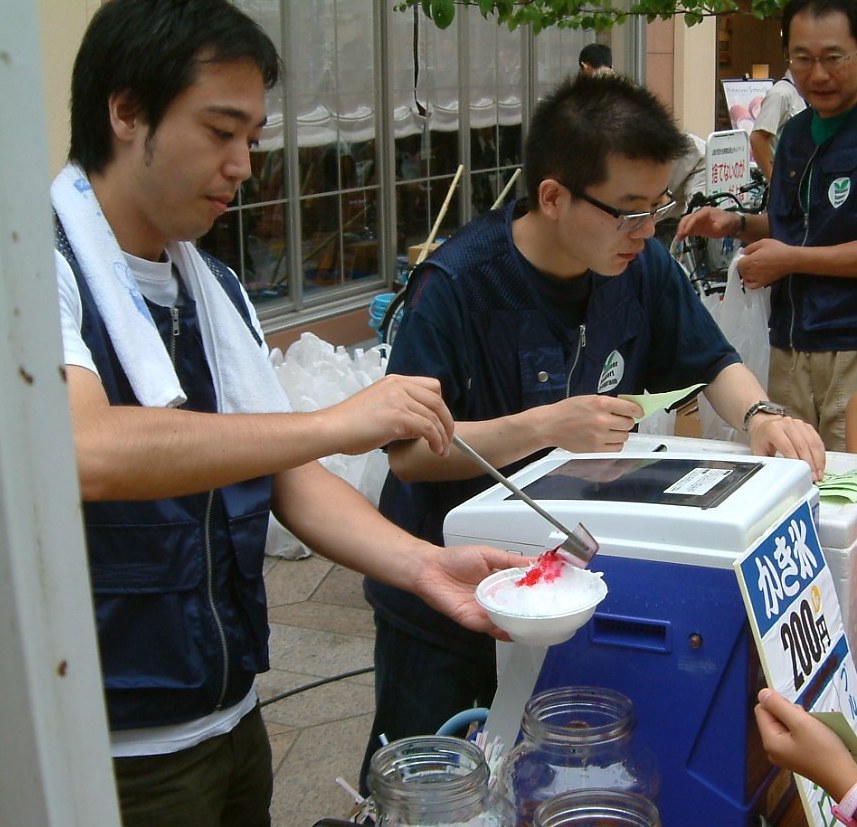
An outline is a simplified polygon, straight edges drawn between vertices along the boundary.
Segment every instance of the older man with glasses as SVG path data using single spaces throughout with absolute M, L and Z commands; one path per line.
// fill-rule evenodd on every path
M 807 423 L 782 415 L 724 337 L 674 260 L 654 237 L 656 223 L 674 204 L 668 185 L 672 163 L 687 151 L 687 137 L 651 92 L 616 74 L 578 77 L 559 86 L 538 105 L 528 131 L 524 167 L 528 198 L 477 218 L 438 248 L 409 279 L 403 320 L 390 357 L 390 370 L 439 378 L 459 435 L 494 464 L 510 473 L 555 445 L 576 452 L 621 451 L 642 410 L 618 395 L 673 390 L 700 383 L 718 414 L 736 428 L 748 430 L 752 451 L 806 459 L 816 479 L 823 471 L 825 451 L 817 434 Z M 495 687 L 494 644 L 487 636 L 467 632 L 401 591 L 367 579 L 366 593 L 376 612 L 376 717 L 367 759 L 384 732 L 389 739 L 435 731 L 451 715 L 473 705 L 490 703 Z M 443 520 L 450 509 L 493 483 L 454 447 L 446 456 L 434 458 L 413 439 L 389 445 L 390 473 L 379 506 L 391 520 L 425 538 L 443 542 Z
M 706 209 L 684 219 L 679 226 L 679 238 L 690 234 L 720 237 L 735 235 L 746 244 L 738 267 L 747 288 L 771 287 L 769 393 L 794 414 L 817 426 L 828 450 L 845 450 L 845 408 L 848 398 L 857 391 L 857 112 L 857 4 L 852 0 L 792 0 L 783 12 L 783 43 L 794 80 L 809 108 L 791 119 L 784 129 L 775 156 L 767 215 L 753 216 Z

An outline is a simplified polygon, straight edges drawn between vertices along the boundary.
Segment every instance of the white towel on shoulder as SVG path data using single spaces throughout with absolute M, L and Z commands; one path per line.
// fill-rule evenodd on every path
M 78 165 L 68 164 L 58 175 L 51 186 L 51 199 L 104 322 L 123 369 L 139 402 L 146 407 L 180 406 L 186 399 L 168 354 L 130 268 L 104 215 L 86 175 Z M 259 346 L 238 310 L 192 244 L 188 242 L 175 242 L 168 246 L 168 252 L 196 303 L 206 356 L 215 386 L 219 410 L 224 413 L 289 411 L 290 406 L 263 348 Z

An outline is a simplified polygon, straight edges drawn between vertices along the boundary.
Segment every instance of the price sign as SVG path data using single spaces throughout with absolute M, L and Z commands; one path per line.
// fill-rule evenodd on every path
M 845 635 L 833 581 L 822 552 L 808 503 L 803 501 L 734 564 L 768 686 L 812 712 L 841 713 L 853 731 L 857 727 L 857 675 Z M 795 776 L 809 824 L 813 827 L 827 827 L 831 822 L 830 809 L 832 802 L 825 792 L 805 779 Z

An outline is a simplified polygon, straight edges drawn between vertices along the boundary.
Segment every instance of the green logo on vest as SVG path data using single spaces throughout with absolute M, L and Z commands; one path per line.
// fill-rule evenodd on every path
M 597 392 L 602 393 L 607 392 L 616 388 L 624 375 L 624 360 L 622 356 L 619 352 L 615 350 L 608 355 L 606 360 L 598 383 Z
M 850 179 L 846 177 L 842 177 L 834 180 L 830 185 L 828 192 L 828 197 L 831 204 L 835 209 L 844 204 L 850 193 Z

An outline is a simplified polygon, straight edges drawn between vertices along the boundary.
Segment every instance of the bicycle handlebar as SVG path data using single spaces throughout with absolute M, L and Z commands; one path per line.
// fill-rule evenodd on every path
M 694 193 L 688 202 L 686 215 L 704 206 L 718 207 L 722 202 L 727 201 L 734 202 L 727 206 L 721 208 L 732 211 L 737 210 L 752 213 L 760 213 L 764 211 L 767 199 L 767 182 L 762 179 L 751 181 L 739 187 L 738 194 L 745 194 L 756 191 L 762 191 L 762 197 L 758 207 L 751 208 L 744 204 L 734 192 L 718 192 L 707 195 L 701 192 Z

